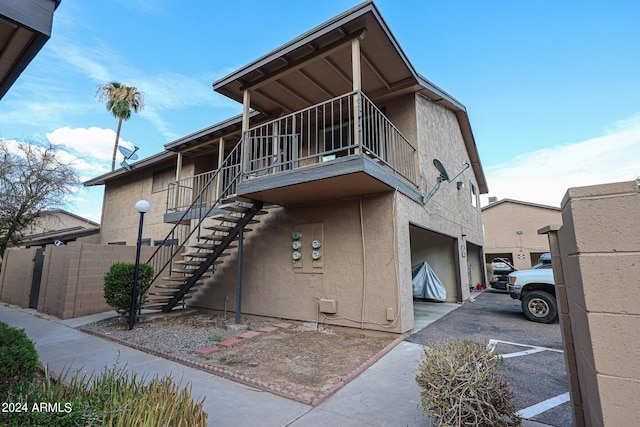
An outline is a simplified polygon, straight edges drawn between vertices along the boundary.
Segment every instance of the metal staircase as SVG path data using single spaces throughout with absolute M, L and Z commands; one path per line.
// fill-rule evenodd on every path
M 211 177 L 190 205 L 175 222 L 174 226 L 146 263 L 154 267 L 155 276 L 152 281 L 147 301 L 142 308 L 168 312 L 178 305 L 184 306 L 186 301 L 216 270 L 216 266 L 222 262 L 219 258 L 230 255 L 230 250 L 236 247 L 233 242 L 242 236 L 248 224 L 257 223 L 256 216 L 264 214 L 262 202 L 235 197 L 235 187 L 241 175 L 241 156 L 239 143 L 226 158 L 221 166 Z M 207 194 L 218 194 L 211 200 L 207 200 Z M 218 186 L 219 192 L 211 191 L 212 186 Z

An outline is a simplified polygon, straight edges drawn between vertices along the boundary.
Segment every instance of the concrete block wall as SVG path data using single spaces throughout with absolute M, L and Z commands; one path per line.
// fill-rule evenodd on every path
M 103 276 L 114 262 L 135 262 L 136 246 L 104 245 L 79 243 L 62 246 L 46 246 L 38 305 L 38 311 L 55 316 L 61 319 L 68 319 L 113 310 L 106 303 L 103 296 Z M 0 300 L 28 308 L 33 270 L 33 260 L 36 248 L 29 249 L 11 250 L 6 252 L 0 284 Z M 143 247 L 141 253 L 141 262 L 147 259 L 155 248 Z
M 563 225 L 556 234 L 561 260 L 554 260 L 554 270 L 560 264 L 562 277 L 558 289 L 558 297 L 562 319 L 568 317 L 569 322 L 563 322 L 564 347 L 569 348 L 568 358 L 574 356 L 573 367 L 569 366 L 572 390 L 573 403 L 580 414 L 576 419 L 576 425 L 597 426 L 623 426 L 640 425 L 640 368 L 636 362 L 640 353 L 640 306 L 637 302 L 640 290 L 640 196 L 636 181 L 568 189 L 562 204 Z
M 33 273 L 34 258 L 36 253 L 36 248 L 31 248 L 27 249 L 9 249 L 5 251 L 2 269 L 0 273 L 0 301 L 24 307 L 28 307 Z

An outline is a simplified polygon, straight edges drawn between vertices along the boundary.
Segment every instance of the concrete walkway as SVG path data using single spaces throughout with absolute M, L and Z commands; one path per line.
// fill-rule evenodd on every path
M 195 369 L 77 331 L 73 328 L 114 314 L 112 313 L 65 321 L 37 314 L 34 310 L 16 308 L 0 305 L 0 321 L 25 330 L 28 336 L 34 341 L 42 363 L 55 372 L 60 372 L 68 366 L 88 372 L 113 366 L 117 362 L 140 375 L 145 374 L 149 377 L 170 375 L 178 381 L 191 383 L 193 396 L 206 396 L 204 409 L 208 414 L 209 426 L 258 426 L 262 427 L 279 426 L 430 426 L 429 422 L 418 407 L 420 395 L 413 371 L 422 352 L 421 346 L 403 341 L 384 357 L 320 405 L 314 407 L 284 398 Z M 441 315 L 455 308 L 440 306 Z M 525 426 L 540 426 L 538 423 L 526 422 Z

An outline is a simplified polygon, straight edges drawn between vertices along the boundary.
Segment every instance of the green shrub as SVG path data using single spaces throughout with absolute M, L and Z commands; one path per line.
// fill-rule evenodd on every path
M 39 368 L 39 363 L 38 356 L 33 343 L 28 337 L 23 329 L 18 329 L 10 326 L 0 321 L 0 395 L 13 388 L 21 383 L 30 381 L 37 375 Z
M 496 368 L 502 361 L 502 357 L 496 353 L 494 346 L 465 340 L 449 341 L 441 345 L 431 344 L 424 346 L 424 352 L 416 373 L 416 380 L 421 389 L 421 404 L 426 416 L 432 417 L 433 425 L 452 426 L 468 425 L 481 426 L 521 426 L 521 420 L 512 403 L 513 394 L 508 388 L 508 384 L 499 378 Z
M 131 295 L 135 268 L 135 264 L 119 262 L 112 265 L 104 277 L 104 296 L 107 303 L 117 311 L 120 315 L 129 316 L 131 305 Z M 148 264 L 144 263 L 139 266 L 138 284 L 137 289 L 136 316 L 146 299 L 146 292 L 148 291 L 154 273 L 153 268 Z
M 10 396 L 4 401 L 18 402 L 28 402 L 29 411 L 3 414 L 3 426 L 52 426 L 57 427 L 76 426 L 152 426 L 206 426 L 208 416 L 203 410 L 204 398 L 195 402 L 192 397 L 190 385 L 182 388 L 169 377 L 161 378 L 156 377 L 150 381 L 133 373 L 129 374 L 124 367 L 118 368 L 114 366 L 94 375 L 81 375 L 79 371 L 69 378 L 69 371 L 64 372 L 57 381 L 52 381 L 46 370 L 42 381 L 33 383 L 26 389 Z M 58 411 L 32 411 L 33 402 L 47 402 L 58 403 Z

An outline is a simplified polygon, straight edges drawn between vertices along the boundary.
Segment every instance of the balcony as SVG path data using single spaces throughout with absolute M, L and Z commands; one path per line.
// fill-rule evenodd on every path
M 238 155 L 228 157 L 219 173 L 212 171 L 169 184 L 167 212 L 176 212 L 191 204 L 195 196 L 199 194 L 201 206 L 206 207 L 216 200 L 222 188 L 230 187 L 232 194 L 283 206 L 331 200 L 398 190 L 419 201 L 423 199 L 417 185 L 416 149 L 389 120 L 362 92 L 355 91 L 254 127 L 245 132 Z M 240 178 L 235 182 L 230 182 L 236 176 Z
M 244 178 L 238 185 L 237 194 L 266 202 L 287 205 L 321 201 L 384 192 L 400 187 L 411 193 L 417 193 L 415 158 L 415 148 L 373 103 L 361 92 L 352 92 L 250 129 L 244 136 Z

